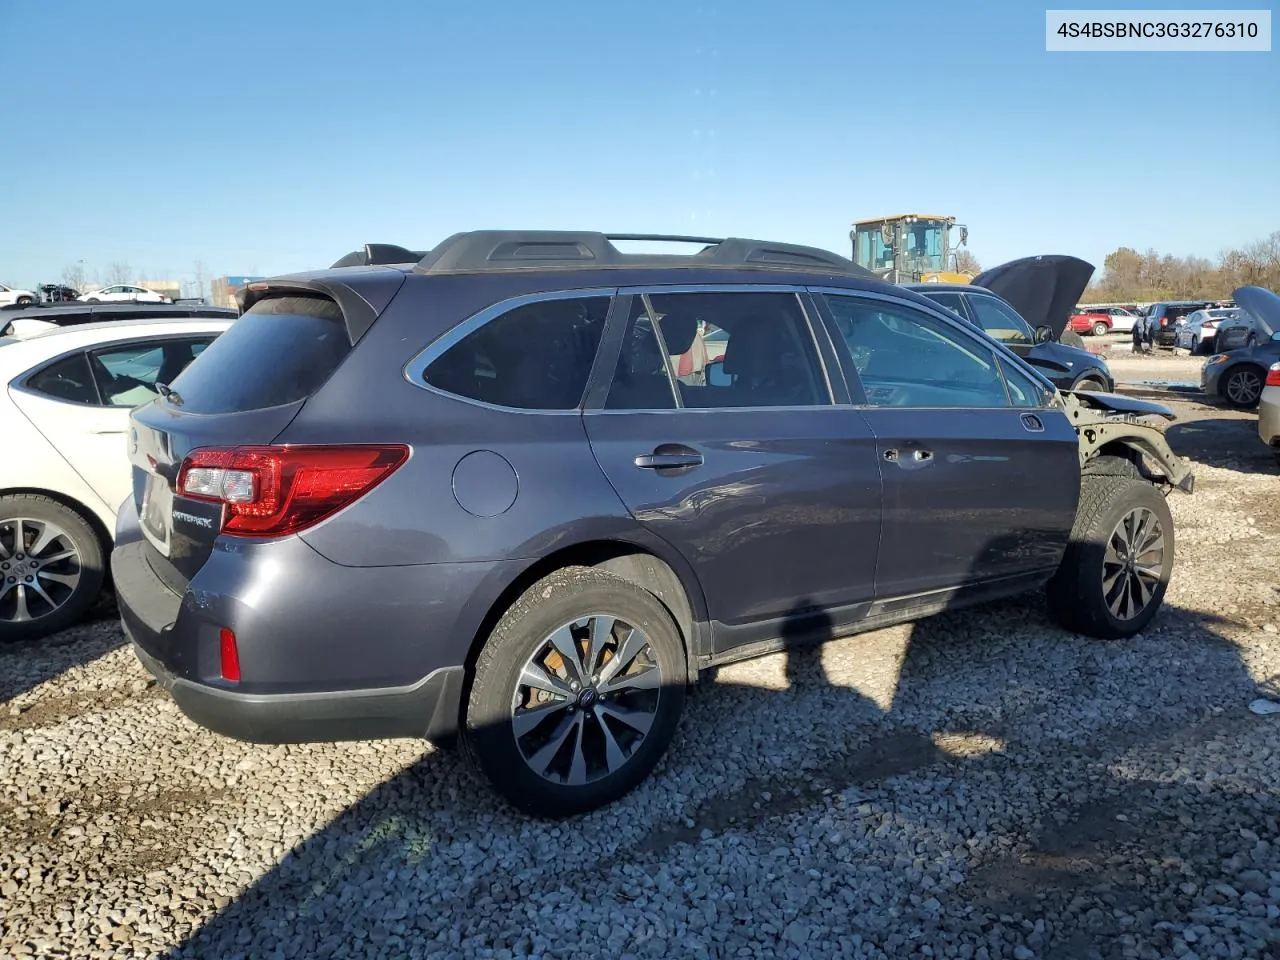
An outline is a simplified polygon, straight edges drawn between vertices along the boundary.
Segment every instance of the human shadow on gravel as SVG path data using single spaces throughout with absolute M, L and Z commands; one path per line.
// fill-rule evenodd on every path
M 453 956 L 478 948 L 540 954 L 572 932 L 555 919 L 566 902 L 589 906 L 602 918 L 621 917 L 634 898 L 616 892 L 622 879 L 692 855 L 707 834 L 745 834 L 788 815 L 824 810 L 852 788 L 873 817 L 914 817 L 910 774 L 927 770 L 1016 784 L 1028 813 L 987 825 L 1016 839 L 1014 853 L 965 864 L 966 883 L 934 895 L 963 930 L 999 928 L 1043 958 L 1120 957 L 1135 929 L 1154 943 L 1166 934 L 1132 920 L 1152 882 L 1182 882 L 1173 920 L 1188 922 L 1223 893 L 1213 893 L 1231 838 L 1207 823 L 1248 830 L 1271 846 L 1257 847 L 1258 870 L 1280 869 L 1276 792 L 1245 802 L 1235 784 L 1160 782 L 1167 751 L 1249 718 L 1233 705 L 1247 702 L 1251 681 L 1234 645 L 1220 635 L 1214 619 L 1168 607 L 1138 642 L 1112 645 L 1075 636 L 1050 625 L 1038 594 L 935 616 L 898 629 L 908 633 L 892 702 L 883 709 L 853 686 L 833 681 L 822 654 L 834 632 L 830 616 L 800 597 L 787 621 L 786 689 L 728 686 L 690 700 L 681 733 L 654 775 L 615 806 L 563 823 L 531 820 L 507 808 L 452 752 L 434 751 L 370 792 L 284 856 L 280 863 L 168 955 L 173 958 L 304 956 Z M 809 701 L 800 763 L 771 764 L 760 743 L 708 722 L 717 703 L 730 703 L 729 716 L 762 718 L 743 727 L 762 729 L 796 715 L 798 697 Z M 741 751 L 733 794 L 671 797 L 731 745 Z M 904 901 L 894 926 L 904 929 L 941 920 Z M 1117 772 L 1119 759 L 1149 754 L 1152 770 L 1141 779 Z M 758 933 L 747 920 L 738 935 L 781 951 L 777 935 Z M 1065 776 L 1076 786 L 1055 798 L 1040 793 L 1037 776 L 1054 785 Z M 830 862 L 829 872 L 849 884 L 859 862 Z M 572 839 L 584 831 L 599 839 L 580 851 Z M 1162 694 L 1172 687 L 1195 691 L 1176 702 Z M 1141 822 L 1117 820 L 1126 808 Z M 940 829 L 922 815 L 921 829 Z

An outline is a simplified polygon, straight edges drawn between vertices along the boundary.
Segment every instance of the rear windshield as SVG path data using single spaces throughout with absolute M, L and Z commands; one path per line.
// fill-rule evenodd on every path
M 199 414 L 239 412 L 283 405 L 307 398 L 324 383 L 351 349 L 342 313 L 334 301 L 320 296 L 290 295 L 259 300 L 170 384 L 181 399 L 182 411 Z

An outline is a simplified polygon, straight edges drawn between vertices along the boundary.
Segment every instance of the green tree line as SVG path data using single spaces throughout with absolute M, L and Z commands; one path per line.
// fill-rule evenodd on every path
M 1275 231 L 1265 238 L 1221 254 L 1216 262 L 1200 257 L 1177 257 L 1151 249 L 1144 253 L 1123 246 L 1105 257 L 1102 275 L 1087 290 L 1081 302 L 1145 302 L 1176 299 L 1219 299 L 1229 297 L 1235 288 L 1245 285 L 1256 285 L 1280 292 L 1280 231 Z

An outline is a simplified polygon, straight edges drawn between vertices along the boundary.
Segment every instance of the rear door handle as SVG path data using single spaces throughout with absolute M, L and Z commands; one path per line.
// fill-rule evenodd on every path
M 699 466 L 704 462 L 702 455 L 695 452 L 689 453 L 675 453 L 642 455 L 635 457 L 634 462 L 637 467 L 648 469 L 664 469 Z

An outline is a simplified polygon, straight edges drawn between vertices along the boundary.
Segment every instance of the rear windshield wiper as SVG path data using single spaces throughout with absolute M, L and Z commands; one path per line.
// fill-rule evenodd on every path
M 156 389 L 160 395 L 172 403 L 177 406 L 183 405 L 184 401 L 178 392 L 173 390 L 167 383 L 157 382 Z

